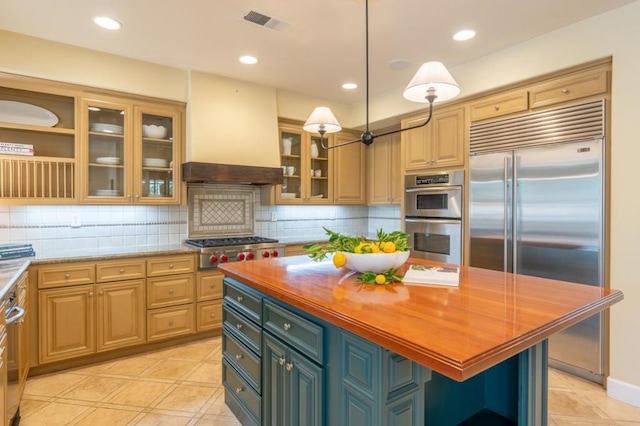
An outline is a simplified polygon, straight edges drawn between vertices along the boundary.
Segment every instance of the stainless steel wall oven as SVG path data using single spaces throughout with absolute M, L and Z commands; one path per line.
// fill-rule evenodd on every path
M 412 257 L 422 258 L 456 264 L 461 264 L 462 258 L 462 224 L 464 171 L 453 171 L 449 172 L 436 172 L 429 174 L 409 175 L 405 176 L 405 230 L 409 235 Z

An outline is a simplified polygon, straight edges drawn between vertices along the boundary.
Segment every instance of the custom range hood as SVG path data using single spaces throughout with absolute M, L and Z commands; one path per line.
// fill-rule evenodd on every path
M 283 184 L 283 173 L 281 168 L 235 165 L 211 163 L 193 162 L 187 162 L 182 164 L 182 171 L 183 181 L 189 183 L 224 183 L 247 184 L 258 185 Z

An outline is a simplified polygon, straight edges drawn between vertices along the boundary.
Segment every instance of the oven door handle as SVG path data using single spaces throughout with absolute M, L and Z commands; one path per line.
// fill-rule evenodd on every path
M 13 323 L 17 321 L 22 318 L 25 314 L 25 310 L 22 308 L 17 306 L 13 306 L 6 314 L 6 324 L 8 325 Z M 15 312 L 17 312 L 17 314 L 13 315 L 11 315 Z
M 444 224 L 461 224 L 461 219 L 435 219 L 413 218 L 407 218 L 409 217 L 405 218 L 405 222 L 418 223 L 423 223 Z
M 407 193 L 424 192 L 423 193 L 445 193 L 456 191 L 460 191 L 462 187 L 453 185 L 451 186 L 446 186 L 422 188 L 406 188 L 405 191 Z

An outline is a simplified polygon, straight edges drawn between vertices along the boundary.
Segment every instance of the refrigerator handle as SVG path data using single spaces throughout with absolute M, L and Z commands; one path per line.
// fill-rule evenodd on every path
M 518 208 L 518 189 L 517 160 L 518 158 L 515 154 L 513 157 L 513 188 L 512 195 L 513 193 L 512 216 L 512 273 L 518 273 L 517 244 L 518 232 L 517 228 Z
M 508 221 L 509 217 L 508 194 L 508 186 L 509 188 L 508 179 L 508 157 L 505 156 L 503 160 L 504 160 L 504 191 L 503 198 L 504 202 L 503 229 L 503 271 L 506 272 L 508 271 L 507 267 L 508 259 Z

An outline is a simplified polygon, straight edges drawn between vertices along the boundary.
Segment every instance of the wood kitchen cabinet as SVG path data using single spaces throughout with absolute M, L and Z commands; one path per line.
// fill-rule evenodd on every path
M 180 172 L 182 145 L 182 108 L 177 106 L 136 103 L 129 99 L 96 95 L 83 98 L 80 105 L 81 115 L 81 173 L 80 186 L 81 202 L 117 204 L 179 204 L 181 183 Z
M 196 284 L 196 307 L 197 311 L 196 316 L 196 332 L 217 329 L 222 329 L 222 309 L 223 281 L 224 275 L 218 270 L 198 272 L 196 276 L 197 283 Z
M 355 204 L 360 205 L 365 204 L 366 198 L 366 152 L 367 148 L 362 142 L 357 142 L 345 146 L 333 149 L 333 186 L 333 196 L 334 204 Z M 361 132 L 346 130 L 342 130 L 334 135 L 334 144 L 338 145 L 342 143 L 360 139 Z
M 402 199 L 403 178 L 401 156 L 401 137 L 399 133 L 376 138 L 374 143 L 367 148 L 367 205 L 377 205 L 400 204 Z
M 593 70 L 583 71 L 569 74 L 565 76 L 537 84 L 529 88 L 530 98 L 530 107 L 534 109 L 596 95 L 605 94 L 608 90 L 608 71 L 604 66 Z
M 464 109 L 463 105 L 441 109 L 435 108 L 431 121 L 425 126 L 401 133 L 401 147 L 404 173 L 412 173 L 423 170 L 435 168 L 454 167 L 460 167 L 464 165 L 465 155 L 465 132 Z M 421 113 L 401 120 L 401 128 L 406 128 L 424 123 L 428 116 L 428 112 Z
M 7 335 L 6 330 L 5 315 L 2 315 L 0 319 L 0 413 L 2 413 L 0 419 L 0 426 L 5 426 L 7 423 L 7 403 L 6 399 L 7 395 L 7 385 L 8 381 L 7 372 Z M 5 302 L 3 299 L 0 303 L 0 310 L 5 313 Z
M 528 110 L 529 106 L 529 94 L 527 90 L 514 90 L 503 93 L 501 93 L 491 96 L 482 98 L 469 104 L 470 121 L 474 122 L 492 118 L 500 117 L 505 115 Z

